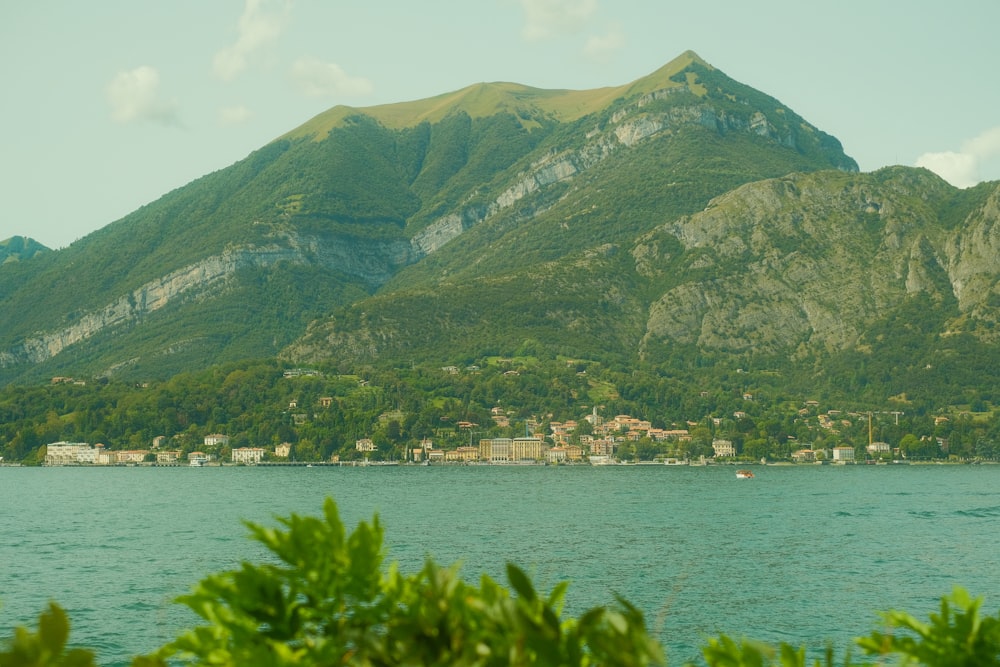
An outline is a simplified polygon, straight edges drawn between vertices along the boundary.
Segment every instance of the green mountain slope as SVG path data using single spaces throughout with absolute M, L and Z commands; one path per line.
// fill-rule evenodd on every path
M 1000 299 L 1000 186 L 994 183 L 961 192 L 923 169 L 893 168 L 870 174 L 823 171 L 752 182 L 721 195 L 694 214 L 669 213 L 646 234 L 631 228 L 628 243 L 601 235 L 619 216 L 602 216 L 589 205 L 589 190 L 567 198 L 536 220 L 529 233 L 521 226 L 480 245 L 491 248 L 460 267 L 476 236 L 489 232 L 490 225 L 479 226 L 433 258 L 402 272 L 384 292 L 337 312 L 329 321 L 317 325 L 287 353 L 294 359 L 344 359 L 373 363 L 385 358 L 465 364 L 485 356 L 552 355 L 680 368 L 711 359 L 713 363 L 798 365 L 802 377 L 835 379 L 860 366 L 931 371 L 947 360 L 953 372 L 970 377 L 988 354 L 995 358 Z M 667 197 L 651 203 L 650 210 L 668 211 Z M 517 246 L 531 259 L 524 262 L 511 258 Z M 573 208 L 587 215 L 568 215 Z
M 633 359 L 645 335 L 641 313 L 652 297 L 649 282 L 625 261 L 638 236 L 705 207 L 711 199 L 745 183 L 795 172 L 858 169 L 836 141 L 772 98 L 737 83 L 689 51 L 651 75 L 619 87 L 588 91 L 545 91 L 507 83 L 481 84 L 426 100 L 363 109 L 333 108 L 228 168 L 206 175 L 63 249 L 0 270 L 0 381 L 60 374 L 164 375 L 220 361 L 271 356 L 286 348 L 303 358 L 343 347 L 325 328 L 329 323 L 360 323 L 345 339 L 390 336 L 394 345 L 352 343 L 364 359 L 428 348 L 450 345 L 448 338 L 432 329 L 420 342 L 404 342 L 411 325 L 404 320 L 398 334 L 369 327 L 367 312 L 454 322 L 470 347 L 506 348 L 485 333 L 519 328 L 518 320 L 500 309 L 495 322 L 485 313 L 487 300 L 516 303 L 524 286 L 532 286 L 549 306 L 536 320 L 545 340 L 579 330 L 562 344 Z M 428 294 L 460 310 L 445 318 L 443 306 L 431 307 L 410 295 Z M 536 335 L 530 327 L 503 335 L 518 344 Z M 622 343 L 612 346 L 593 342 L 610 335 Z M 607 309 L 603 317 L 591 318 L 593 303 Z M 309 337 L 293 344 L 314 320 Z
M 50 251 L 47 247 L 28 237 L 15 236 L 4 241 L 0 241 L 0 265 L 31 258 L 35 256 Z

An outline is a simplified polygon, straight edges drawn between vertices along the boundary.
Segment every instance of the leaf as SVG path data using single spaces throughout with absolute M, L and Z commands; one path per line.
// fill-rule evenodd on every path
M 535 590 L 529 578 L 522 570 L 512 563 L 507 563 L 507 572 L 508 580 L 516 593 L 525 600 L 532 603 L 537 597 Z
M 69 633 L 69 621 L 64 611 L 56 603 L 50 602 L 48 609 L 39 616 L 39 631 L 38 635 L 40 643 L 48 650 L 57 655 L 61 653 L 68 639 Z

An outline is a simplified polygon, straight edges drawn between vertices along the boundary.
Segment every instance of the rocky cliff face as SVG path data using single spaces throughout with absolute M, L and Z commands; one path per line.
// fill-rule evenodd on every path
M 637 271 L 666 288 L 650 306 L 644 345 L 654 341 L 670 341 L 730 352 L 800 353 L 818 349 L 837 350 L 856 345 L 863 339 L 867 326 L 912 295 L 923 294 L 945 311 L 953 309 L 952 322 L 987 338 L 998 313 L 988 302 L 1000 287 L 1000 216 L 998 210 L 999 187 L 955 229 L 943 229 L 933 203 L 947 196 L 947 188 L 932 174 L 900 169 L 872 175 L 851 175 L 826 172 L 751 183 L 714 200 L 703 212 L 668 223 L 643 238 L 633 250 Z
M 552 185 L 569 180 L 593 168 L 611 156 L 660 135 L 675 132 L 686 126 L 700 126 L 722 134 L 733 133 L 750 134 L 765 137 L 784 147 L 797 148 L 797 137 L 791 130 L 781 134 L 763 112 L 757 111 L 744 117 L 716 108 L 708 99 L 655 112 L 649 108 L 653 102 L 686 93 L 695 97 L 703 93 L 695 83 L 655 91 L 642 96 L 614 113 L 603 127 L 595 127 L 585 135 L 586 140 L 580 148 L 551 152 L 534 162 L 530 168 L 515 175 L 510 184 L 487 206 L 467 207 L 440 218 L 413 237 L 414 251 L 421 255 L 430 254 L 467 229 L 513 206 L 523 199 Z M 845 171 L 857 171 L 857 165 L 850 159 L 842 156 L 833 160 Z M 803 120 L 799 131 L 813 135 L 821 133 Z
M 223 292 L 239 271 L 245 269 L 272 269 L 281 263 L 331 268 L 359 279 L 371 288 L 381 285 L 401 267 L 413 261 L 414 252 L 410 244 L 404 241 L 375 241 L 285 233 L 271 245 L 235 247 L 146 283 L 126 294 L 116 298 L 101 309 L 83 314 L 73 325 L 31 337 L 12 349 L 0 352 L 0 368 L 14 365 L 39 363 L 54 357 L 68 347 L 106 331 L 132 324 L 157 311 L 183 300 L 208 299 Z

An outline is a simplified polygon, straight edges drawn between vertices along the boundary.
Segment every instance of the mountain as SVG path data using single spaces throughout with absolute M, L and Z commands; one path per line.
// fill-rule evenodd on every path
M 373 364 L 378 359 L 436 359 L 443 351 L 459 362 L 494 355 L 557 354 L 606 362 L 647 363 L 674 370 L 725 359 L 734 367 L 798 364 L 804 383 L 856 384 L 856 370 L 868 366 L 895 378 L 899 394 L 942 381 L 976 387 L 994 381 L 981 374 L 987 358 L 996 358 L 1000 309 L 1000 184 L 990 183 L 959 191 L 926 170 L 895 167 L 868 174 L 831 171 L 792 174 L 745 184 L 714 198 L 698 212 L 668 216 L 659 224 L 620 243 L 603 239 L 550 260 L 542 259 L 501 271 L 485 272 L 474 263 L 431 266 L 429 262 L 403 270 L 382 292 L 319 321 L 290 351 L 292 358 L 363 360 Z M 492 250 L 527 238 L 514 232 L 514 238 L 499 237 L 474 261 L 497 265 L 512 253 Z M 553 221 L 565 238 L 573 234 L 576 220 L 567 205 Z M 456 246 L 489 229 L 488 223 L 466 234 Z M 587 213 L 589 199 L 581 199 L 574 210 Z M 441 346 L 435 335 L 446 335 L 449 345 Z
M 31 258 L 38 254 L 51 251 L 50 249 L 35 240 L 28 237 L 16 236 L 0 242 L 0 265 L 10 262 L 18 261 Z
M 62 250 L 0 267 L 0 380 L 8 382 L 57 375 L 162 376 L 219 362 L 279 355 L 296 363 L 383 364 L 469 361 L 488 355 L 562 355 L 619 364 L 687 365 L 695 360 L 785 358 L 831 373 L 837 363 L 815 364 L 822 355 L 869 354 L 888 339 L 879 329 L 919 312 L 930 336 L 992 345 L 997 271 L 990 254 L 997 203 L 996 184 L 960 192 L 925 171 L 899 168 L 863 175 L 838 142 L 768 95 L 737 82 L 689 51 L 650 75 L 623 86 L 586 91 L 542 90 L 511 83 L 478 84 L 430 99 L 365 108 L 333 107 L 235 164 L 184 186 Z M 923 341 L 921 355 L 939 349 Z

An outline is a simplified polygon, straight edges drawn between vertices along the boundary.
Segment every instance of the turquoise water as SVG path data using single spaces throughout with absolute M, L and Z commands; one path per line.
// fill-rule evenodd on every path
M 427 555 L 446 565 L 458 560 L 471 581 L 484 571 L 502 582 L 505 562 L 519 563 L 546 590 L 565 578 L 571 581 L 567 612 L 575 613 L 594 605 L 611 603 L 618 592 L 640 608 L 667 648 L 670 665 L 695 658 L 705 637 L 721 631 L 821 648 L 827 639 L 842 648 L 877 625 L 876 611 L 895 606 L 925 617 L 956 584 L 986 598 L 985 611 L 1000 610 L 1000 466 L 834 466 L 756 467 L 754 480 L 736 480 L 733 467 L 608 466 L 598 467 L 429 467 L 381 468 L 0 468 L 0 637 L 16 624 L 31 623 L 51 598 L 70 611 L 74 642 L 97 649 L 100 665 L 126 665 L 130 656 L 161 646 L 195 618 L 173 600 L 206 574 L 267 557 L 263 548 L 248 540 L 241 519 L 270 524 L 278 514 L 319 512 L 325 496 L 335 497 L 348 526 L 377 512 L 385 525 L 389 558 L 414 571 Z

